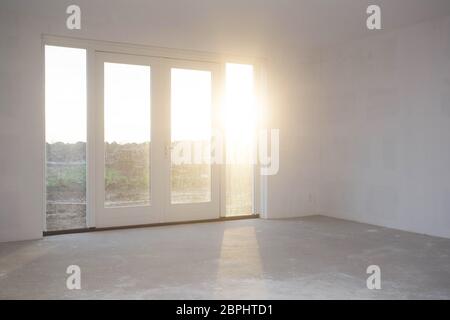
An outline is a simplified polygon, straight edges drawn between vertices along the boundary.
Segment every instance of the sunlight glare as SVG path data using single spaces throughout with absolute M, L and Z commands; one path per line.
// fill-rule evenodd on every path
M 87 104 L 86 97 L 86 49 L 53 46 L 45 45 L 45 117 L 46 139 L 48 143 L 62 142 L 67 143 L 86 142 L 86 108 Z
M 252 65 L 242 64 L 226 63 L 226 78 L 225 105 L 223 109 L 222 120 L 224 122 L 225 134 L 227 142 L 227 158 L 234 157 L 238 157 L 237 161 L 242 162 L 250 159 L 252 151 L 254 147 L 256 124 L 256 105 L 254 87 L 254 69 Z

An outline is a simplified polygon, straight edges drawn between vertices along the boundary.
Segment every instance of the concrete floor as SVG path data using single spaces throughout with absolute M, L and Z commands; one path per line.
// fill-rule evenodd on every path
M 283 220 L 247 220 L 110 231 L 47 237 L 42 240 L 0 244 L 0 299 L 6 299 L 92 299 L 311 299 L 450 299 L 450 240 L 409 233 L 323 217 L 322 216 Z M 382 290 L 368 290 L 366 286 L 366 268 L 373 264 L 381 266 Z M 67 290 L 66 285 L 66 268 L 73 263 L 81 267 L 81 290 Z

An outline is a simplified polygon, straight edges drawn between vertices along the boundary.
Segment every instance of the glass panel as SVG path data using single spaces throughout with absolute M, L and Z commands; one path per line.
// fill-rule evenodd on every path
M 231 216 L 248 215 L 253 214 L 253 190 L 254 186 L 253 165 L 240 165 L 228 164 L 226 170 L 226 216 Z
M 211 96 L 211 72 L 205 71 L 172 68 L 171 73 L 171 166 L 171 202 L 175 204 L 207 202 L 211 200 L 211 167 L 210 154 L 211 132 L 211 111 L 212 107 Z
M 253 155 L 255 148 L 256 112 L 255 103 L 253 65 L 248 65 L 227 63 L 226 68 L 226 87 L 225 108 L 224 113 L 225 117 L 226 145 L 226 158 L 227 162 L 226 169 L 226 216 L 244 215 L 253 213 L 253 204 L 254 174 Z
M 104 63 L 104 101 L 105 141 L 105 207 L 142 206 L 150 204 L 150 104 L 150 67 L 146 66 L 114 63 Z
M 86 77 L 86 53 L 84 49 L 60 47 L 45 45 L 45 120 L 46 142 L 46 226 L 48 231 L 76 229 L 86 227 Z

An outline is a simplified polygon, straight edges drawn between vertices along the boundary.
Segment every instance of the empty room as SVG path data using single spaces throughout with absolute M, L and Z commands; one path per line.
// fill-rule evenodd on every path
M 174 304 L 160 307 L 166 314 L 212 316 L 214 312 L 231 315 L 276 315 L 278 300 L 450 300 L 450 1 L 444 0 L 0 0 L 0 300 L 153 300 L 172 300 Z M 255 308 L 225 301 L 254 300 Z M 206 306 L 220 300 L 223 309 Z

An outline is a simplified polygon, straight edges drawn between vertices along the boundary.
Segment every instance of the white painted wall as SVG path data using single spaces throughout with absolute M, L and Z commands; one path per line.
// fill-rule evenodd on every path
M 320 84 L 316 96 L 320 109 L 320 128 L 321 134 L 319 211 L 325 215 L 438 236 L 450 237 L 450 16 L 367 38 L 334 48 L 323 51 L 321 62 L 316 65 L 316 70 L 320 75 Z
M 0 4 L 0 206 L 0 241 L 32 239 L 42 237 L 44 201 L 44 158 L 43 57 L 41 47 L 41 34 L 46 34 L 204 51 L 266 58 L 269 77 L 268 85 L 272 92 L 278 92 L 270 98 L 275 106 L 271 112 L 275 120 L 271 126 L 281 126 L 283 138 L 281 160 L 282 172 L 270 181 L 268 217 L 277 217 L 307 214 L 311 207 L 301 204 L 315 180 L 310 176 L 314 170 L 307 170 L 312 150 L 305 133 L 297 137 L 308 149 L 299 157 L 303 165 L 301 175 L 305 178 L 304 183 L 298 183 L 289 171 L 297 162 L 288 146 L 294 142 L 289 137 L 295 136 L 289 127 L 293 124 L 291 115 L 302 119 L 305 125 L 310 114 L 302 115 L 302 109 L 296 109 L 296 100 L 300 97 L 295 88 L 299 81 L 299 73 L 288 63 L 293 60 L 298 68 L 301 58 L 293 51 L 282 20 L 276 20 L 266 3 L 264 10 L 254 10 L 259 1 L 244 2 L 231 0 L 226 1 L 178 0 L 157 1 L 137 0 L 128 1 L 112 0 L 82 0 L 72 1 L 50 0 L 2 0 Z M 72 3 L 80 4 L 82 11 L 82 29 L 78 31 L 66 30 L 66 7 Z M 291 193 L 284 193 L 285 189 L 291 189 Z
M 320 148 L 319 139 L 319 117 L 317 105 L 314 93 L 319 84 L 316 69 L 311 63 L 298 62 L 290 59 L 282 68 L 278 68 L 272 72 L 275 85 L 268 88 L 269 93 L 276 96 L 271 103 L 273 114 L 269 114 L 274 128 L 280 128 L 280 169 L 278 174 L 267 178 L 269 182 L 267 203 L 269 218 L 280 218 L 297 217 L 314 214 L 316 210 L 319 192 L 319 152 Z M 291 74 L 297 72 L 297 77 Z

